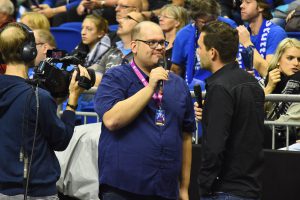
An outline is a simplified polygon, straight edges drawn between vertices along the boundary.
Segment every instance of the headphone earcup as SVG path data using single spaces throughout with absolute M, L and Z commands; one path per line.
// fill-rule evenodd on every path
M 20 54 L 22 58 L 25 62 L 29 62 L 35 59 L 36 55 L 37 55 L 37 51 L 36 46 L 34 41 L 28 41 L 26 42 L 25 42 L 23 46 L 22 46 L 20 50 Z

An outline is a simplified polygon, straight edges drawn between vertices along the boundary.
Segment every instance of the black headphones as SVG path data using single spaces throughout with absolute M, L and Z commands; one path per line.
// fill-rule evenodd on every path
M 28 40 L 25 41 L 23 45 L 22 44 L 18 51 L 21 57 L 21 59 L 25 62 L 29 62 L 35 59 L 37 55 L 37 51 L 36 46 L 34 34 L 32 30 L 26 25 L 22 23 L 12 22 L 14 23 L 9 23 L 9 25 L 13 25 L 17 27 L 20 27 L 28 36 Z M 0 31 L 0 34 L 7 26 L 6 24 Z

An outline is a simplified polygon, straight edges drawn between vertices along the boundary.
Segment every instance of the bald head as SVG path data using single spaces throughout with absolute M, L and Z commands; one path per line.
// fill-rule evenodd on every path
M 134 40 L 138 38 L 142 38 L 143 36 L 148 34 L 149 32 L 149 31 L 154 33 L 157 34 L 157 33 L 160 34 L 160 32 L 163 36 L 163 32 L 160 26 L 157 24 L 150 21 L 144 21 L 138 24 L 133 28 L 131 36 L 132 40 Z
M 141 12 L 142 10 L 142 1 L 140 0 L 118 0 L 117 6 L 115 10 L 116 10 L 116 17 L 118 22 L 120 19 L 125 17 L 129 12 L 133 12 L 133 11 L 137 12 Z
M 142 0 L 127 0 L 129 4 L 130 5 L 134 5 L 132 6 L 136 7 L 137 10 L 135 11 L 140 12 L 142 11 L 142 5 L 143 7 L 142 2 Z

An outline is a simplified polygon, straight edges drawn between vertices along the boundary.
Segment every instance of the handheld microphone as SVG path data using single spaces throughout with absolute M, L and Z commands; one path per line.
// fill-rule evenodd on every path
M 197 102 L 199 107 L 202 108 L 203 104 L 202 106 L 202 93 L 201 86 L 199 84 L 195 84 L 197 85 L 194 85 L 194 91 L 196 102 Z
M 165 58 L 160 58 L 158 61 L 157 65 L 160 66 L 161 66 L 165 69 L 167 69 Z M 163 87 L 163 80 L 160 80 L 158 83 L 158 87 L 161 91 Z

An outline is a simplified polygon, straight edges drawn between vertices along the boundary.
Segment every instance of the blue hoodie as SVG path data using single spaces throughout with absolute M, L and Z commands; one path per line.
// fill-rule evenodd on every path
M 35 124 L 37 117 L 36 112 L 37 108 L 36 103 L 36 97 L 32 86 L 26 83 L 24 79 L 16 76 L 4 75 L 0 75 L 0 167 L 0 193 L 9 196 L 13 195 L 24 194 L 23 178 L 24 162 L 19 162 L 19 157 L 22 145 L 30 158 L 35 129 Z M 38 196 L 49 196 L 57 193 L 56 186 L 56 182 L 60 175 L 60 167 L 53 150 L 60 151 L 66 148 L 72 136 L 74 127 L 75 117 L 75 113 L 71 111 L 65 111 L 60 120 L 56 114 L 57 106 L 54 100 L 47 91 L 39 88 L 38 94 L 39 98 L 38 126 L 29 181 L 29 186 L 28 195 L 33 197 Z

